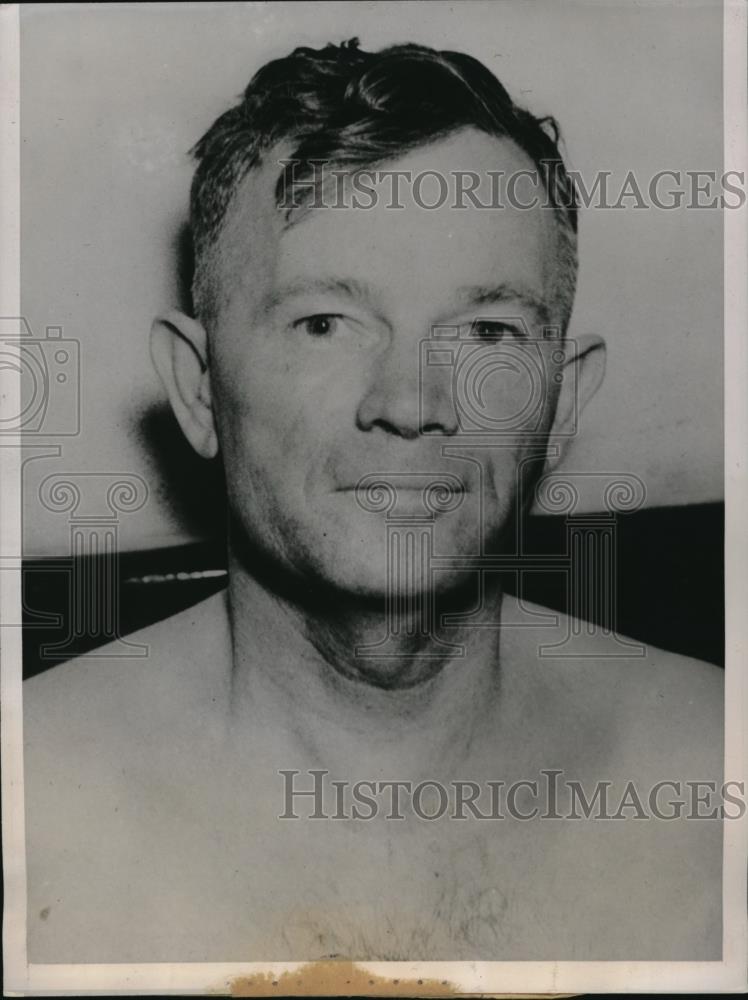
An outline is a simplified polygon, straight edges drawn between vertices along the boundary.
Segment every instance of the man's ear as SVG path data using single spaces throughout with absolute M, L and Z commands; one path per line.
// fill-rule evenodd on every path
M 154 319 L 151 330 L 150 343 L 153 362 L 166 390 L 174 413 L 185 435 L 197 453 L 205 458 L 214 458 L 218 451 L 218 444 L 213 413 L 209 370 L 207 333 L 199 322 L 176 310 L 172 310 Z
M 556 447 L 546 461 L 546 470 L 552 470 L 558 464 L 576 431 L 576 425 L 581 412 L 600 387 L 605 374 L 606 346 L 604 341 L 599 335 L 589 334 L 567 341 L 567 356 L 562 367 L 563 381 L 561 385 L 554 418 L 549 437 Z

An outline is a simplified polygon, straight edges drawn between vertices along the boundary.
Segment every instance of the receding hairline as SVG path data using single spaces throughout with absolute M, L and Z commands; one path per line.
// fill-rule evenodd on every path
M 260 184 L 268 186 L 268 206 L 272 203 L 277 212 L 279 234 L 302 219 L 311 209 L 302 205 L 290 212 L 277 204 L 276 187 L 284 165 L 290 160 L 295 143 L 289 138 L 283 138 L 265 150 L 247 170 L 232 192 L 217 233 L 196 263 L 193 285 L 193 299 L 197 313 L 206 325 L 215 321 L 227 295 L 222 287 L 232 264 L 236 264 L 236 257 L 247 249 L 247 239 L 239 237 L 238 228 L 241 224 L 243 211 L 249 203 L 246 196 Z M 540 210 L 552 212 L 555 255 L 551 269 L 553 276 L 547 283 L 553 287 L 553 293 L 549 293 L 549 313 L 560 312 L 560 326 L 566 330 L 573 305 L 576 286 L 577 256 L 577 238 L 563 210 L 556 206 L 548 206 Z M 463 131 L 476 131 L 494 142 L 510 144 L 536 171 L 536 166 L 528 154 L 510 134 L 494 135 L 468 123 L 453 129 L 448 133 L 431 137 L 412 149 L 369 164 L 328 163 L 325 168 L 328 174 L 333 171 L 347 174 L 351 177 L 358 173 L 387 168 L 410 153 L 434 146 Z M 271 172 L 272 165 L 277 166 L 277 171 Z M 545 190 L 542 180 L 539 185 Z

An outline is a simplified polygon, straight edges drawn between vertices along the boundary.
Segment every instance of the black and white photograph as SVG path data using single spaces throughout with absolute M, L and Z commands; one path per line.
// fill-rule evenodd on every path
M 746 653 L 748 442 L 746 5 L 735 0 L 308 2 L 4 4 L 3 9 L 0 338 L 0 577 L 5 995 L 167 994 L 419 996 L 595 992 L 739 992 L 747 987 Z

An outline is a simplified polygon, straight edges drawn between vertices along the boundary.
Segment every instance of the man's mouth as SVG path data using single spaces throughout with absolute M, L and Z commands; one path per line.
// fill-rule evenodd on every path
M 400 470 L 388 468 L 353 475 L 349 473 L 342 477 L 343 484 L 336 488 L 343 490 L 357 490 L 369 488 L 375 484 L 395 489 L 420 490 L 438 486 L 456 492 L 466 492 L 467 485 L 463 477 L 450 470 L 426 469 L 422 471 L 410 467 Z
M 370 483 L 365 486 L 353 485 L 339 487 L 333 492 L 350 493 L 359 493 L 365 490 L 380 488 L 391 490 L 397 493 L 414 493 L 423 494 L 425 490 L 439 490 L 450 493 L 461 494 L 469 492 L 463 484 L 458 486 L 435 479 L 430 483 L 402 481 L 396 482 L 382 479 L 374 483 Z
M 415 507 L 426 515 L 446 513 L 459 507 L 468 490 L 462 479 L 453 473 L 416 473 L 410 471 L 401 473 L 387 472 L 366 474 L 354 484 L 347 484 L 336 491 L 353 496 L 360 507 L 365 511 L 373 513 L 386 513 L 394 515 L 406 509 L 411 513 Z

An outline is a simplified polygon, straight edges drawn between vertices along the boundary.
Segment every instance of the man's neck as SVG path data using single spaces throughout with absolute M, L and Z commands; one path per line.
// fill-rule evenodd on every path
M 406 769 L 408 779 L 426 775 L 436 760 L 442 769 L 461 767 L 495 710 L 499 684 L 498 627 L 501 596 L 497 591 L 484 605 L 483 628 L 472 618 L 469 626 L 444 629 L 424 626 L 413 618 L 392 620 L 392 613 L 369 602 L 312 600 L 294 600 L 265 586 L 236 562 L 230 568 L 228 603 L 233 646 L 232 717 L 235 725 L 283 732 L 286 750 L 296 750 L 304 767 L 344 768 L 355 779 Z M 452 603 L 450 611 L 464 610 Z

